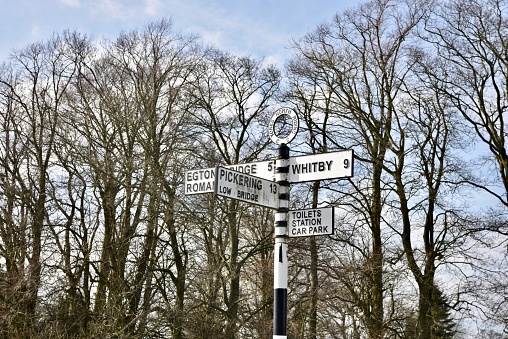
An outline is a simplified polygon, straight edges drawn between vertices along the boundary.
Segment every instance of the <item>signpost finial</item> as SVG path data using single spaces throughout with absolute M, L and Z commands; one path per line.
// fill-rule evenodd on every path
M 269 127 L 269 136 L 273 142 L 280 145 L 287 144 L 293 140 L 297 133 L 299 128 L 299 121 L 298 117 L 296 113 L 293 109 L 289 108 L 281 108 L 275 111 L 270 120 Z

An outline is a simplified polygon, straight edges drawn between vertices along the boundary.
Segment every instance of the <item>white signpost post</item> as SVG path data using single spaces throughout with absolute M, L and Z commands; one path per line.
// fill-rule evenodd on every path
M 299 130 L 299 121 L 295 111 L 289 108 L 281 108 L 274 113 L 269 124 L 269 135 L 272 141 L 279 145 L 279 158 L 275 161 L 265 161 L 186 171 L 184 191 L 186 195 L 210 193 L 270 208 L 276 209 L 274 216 L 274 300 L 273 339 L 287 339 L 287 272 L 288 268 L 287 253 L 287 237 L 326 235 L 334 234 L 334 207 L 319 208 L 289 211 L 289 192 L 291 183 L 295 183 L 353 177 L 353 150 L 349 150 L 295 157 L 290 157 L 288 144 L 293 140 Z

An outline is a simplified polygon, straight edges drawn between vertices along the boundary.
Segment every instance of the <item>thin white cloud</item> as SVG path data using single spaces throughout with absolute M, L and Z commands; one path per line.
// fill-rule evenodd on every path
M 285 32 L 279 31 L 262 20 L 257 17 L 249 15 L 245 13 L 238 13 L 233 17 L 228 20 L 221 20 L 217 17 L 213 19 L 208 18 L 209 22 L 213 22 L 213 25 L 204 28 L 201 34 L 203 40 L 213 44 L 217 47 L 225 49 L 235 54 L 245 56 L 251 56 L 257 58 L 266 58 L 268 62 L 272 63 L 281 64 L 282 57 L 280 53 L 285 54 L 285 49 L 291 36 Z M 222 18 L 227 14 L 223 13 Z
M 33 24 L 31 27 L 31 37 L 37 40 L 41 38 L 41 34 L 42 30 L 40 26 L 37 24 Z
M 61 3 L 66 6 L 73 7 L 73 8 L 77 8 L 81 6 L 81 1 L 79 0 L 57 0 Z
M 199 34 L 205 43 L 214 45 L 215 47 L 224 48 L 232 52 L 238 41 L 242 39 L 242 43 L 237 47 L 241 49 L 247 42 L 257 43 L 251 38 L 258 38 L 254 32 L 254 36 L 250 33 L 259 29 L 258 25 L 253 25 L 252 19 L 247 15 L 227 6 L 220 6 L 213 2 L 202 2 L 195 0 L 191 0 L 186 2 L 172 1 L 170 13 L 176 26 L 182 27 L 184 33 L 195 34 Z
M 144 11 L 147 15 L 152 16 L 156 16 L 156 15 L 160 14 L 161 6 L 162 5 L 160 0 L 144 0 Z
M 288 52 L 286 48 L 291 37 L 298 38 L 317 23 L 322 20 L 331 18 L 332 14 L 341 7 L 359 0 L 344 0 L 336 4 L 329 0 L 317 0 L 318 5 L 304 0 L 256 0 L 252 1 L 234 0 L 111 0 L 57 0 L 54 8 L 45 7 L 40 0 L 28 0 L 18 1 L 0 0 L 0 20 L 3 24 L 0 28 L 0 55 L 11 48 L 50 37 L 52 32 L 59 32 L 66 28 L 75 29 L 99 37 L 115 38 L 121 31 L 139 29 L 152 20 L 163 18 L 171 18 L 176 32 L 201 35 L 203 42 L 238 55 L 250 55 L 257 58 L 264 57 L 266 62 L 278 62 L 287 58 Z
M 135 16 L 138 10 L 133 6 L 125 5 L 119 0 L 99 0 L 93 4 L 92 13 L 96 16 L 107 18 L 109 20 L 114 20 L 118 19 L 123 20 L 127 20 Z

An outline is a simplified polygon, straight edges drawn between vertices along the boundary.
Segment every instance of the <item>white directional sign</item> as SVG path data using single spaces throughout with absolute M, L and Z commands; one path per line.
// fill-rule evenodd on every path
M 275 182 L 218 166 L 216 172 L 215 194 L 222 196 L 271 208 L 277 208 L 279 200 L 279 185 Z
M 184 188 L 185 190 L 185 194 L 190 194 L 207 193 L 214 192 L 215 168 L 205 168 L 207 169 L 192 170 L 185 172 L 185 184 Z
M 342 151 L 329 153 L 324 153 L 306 156 L 292 157 L 289 160 L 289 179 L 290 183 L 295 183 L 339 178 L 352 177 L 353 175 L 353 150 Z
M 336 152 L 294 157 L 290 157 L 289 162 L 289 182 L 294 183 L 341 178 L 353 177 L 353 150 L 346 150 L 344 151 Z M 206 169 L 192 170 L 185 172 L 185 181 L 184 192 L 188 195 L 214 192 L 215 168 L 204 168 Z M 274 173 L 274 160 L 224 166 L 224 168 L 272 181 Z
M 329 207 L 325 208 L 309 209 L 289 211 L 289 219 L 288 223 L 289 229 L 289 237 L 296 237 L 318 235 L 331 235 L 334 231 L 334 211 L 333 207 Z
M 215 171 L 215 167 L 213 168 L 209 168 L 196 170 L 192 170 L 185 172 L 185 187 L 184 185 L 185 194 L 189 195 L 193 194 L 210 193 L 214 192 Z M 235 171 L 270 180 L 273 178 L 273 169 L 274 165 L 272 160 L 268 161 L 264 161 L 242 164 L 224 166 L 224 167 Z

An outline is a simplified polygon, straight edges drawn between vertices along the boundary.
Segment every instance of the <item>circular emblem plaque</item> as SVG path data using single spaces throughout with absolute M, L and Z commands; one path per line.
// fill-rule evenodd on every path
M 271 118 L 269 125 L 269 135 L 272 141 L 277 144 L 287 144 L 293 140 L 297 133 L 299 128 L 299 120 L 297 115 L 295 111 L 290 108 L 280 108 L 275 112 Z

